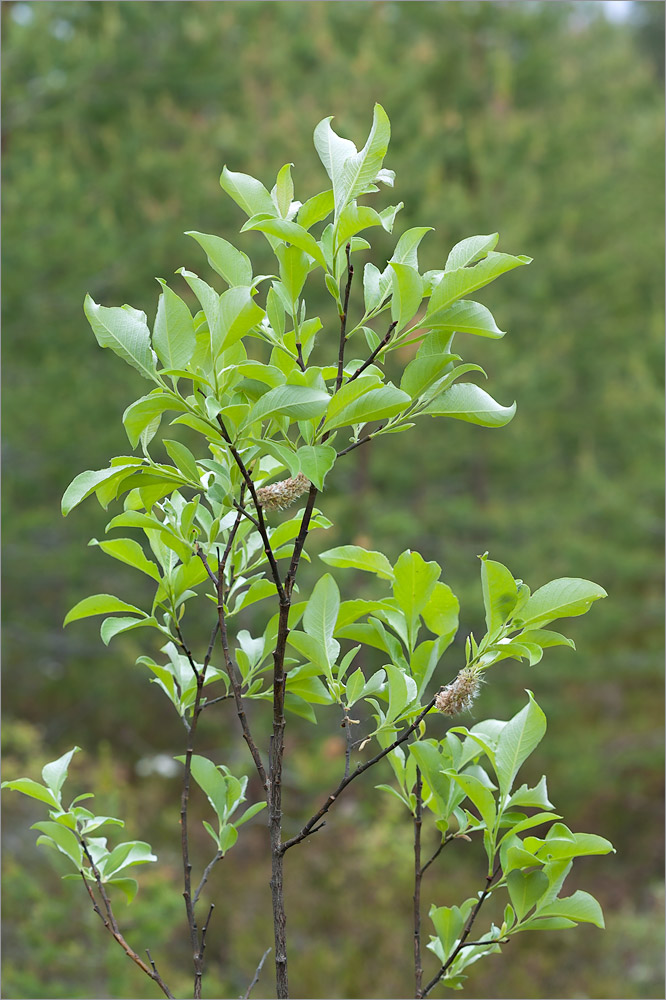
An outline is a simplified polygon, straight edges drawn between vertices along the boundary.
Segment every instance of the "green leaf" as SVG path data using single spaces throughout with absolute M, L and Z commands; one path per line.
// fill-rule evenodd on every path
M 514 268 L 530 263 L 532 258 L 524 256 L 514 256 L 501 253 L 489 252 L 487 256 L 473 267 L 458 267 L 457 269 L 445 271 L 440 282 L 433 290 L 424 321 L 424 325 L 437 325 L 444 312 L 453 302 L 491 282 L 504 273 Z
M 294 187 L 291 172 L 292 163 L 287 163 L 282 167 L 278 173 L 275 185 L 272 194 L 281 216 L 286 217 L 292 204 L 294 193 Z
M 615 851 L 612 843 L 606 839 L 597 835 L 581 833 L 571 834 L 563 824 L 558 823 L 553 826 L 540 846 L 534 847 L 540 858 L 547 861 L 573 858 L 582 856 L 607 854 Z M 561 830 L 566 830 L 567 836 L 561 836 Z
M 386 716 L 386 722 L 391 723 L 398 719 L 406 707 L 414 701 L 417 695 L 416 682 L 401 669 L 393 664 L 386 664 L 384 668 L 386 672 L 389 697 L 389 704 Z
M 432 227 L 415 227 L 404 232 L 400 237 L 389 263 L 393 263 L 404 264 L 418 271 L 418 248 L 423 238 L 427 232 L 432 231 Z
M 100 867 L 105 881 L 115 874 L 130 866 L 157 861 L 157 857 L 152 852 L 150 844 L 139 841 L 132 841 L 119 844 L 108 856 Z
M 295 303 L 302 290 L 305 281 L 310 269 L 310 260 L 307 254 L 296 246 L 279 245 L 275 251 L 280 263 L 280 277 L 289 302 Z M 288 312 L 293 313 L 293 306 Z
M 431 741 L 419 741 L 409 744 L 409 751 L 416 762 L 428 787 L 437 799 L 437 813 L 443 819 L 447 819 L 456 799 L 463 798 L 457 794 L 452 798 L 452 788 L 457 788 L 452 783 L 451 775 L 443 773 L 449 762 Z
M 306 633 L 319 641 L 325 648 L 333 637 L 340 604 L 340 597 L 337 585 L 331 574 L 326 574 L 316 583 L 306 607 L 303 617 L 303 626 Z
M 133 447 L 137 445 L 143 431 L 158 417 L 168 410 L 172 410 L 182 412 L 187 410 L 186 403 L 173 394 L 156 392 L 140 398 L 126 408 L 122 418 L 128 438 Z
M 487 255 L 490 251 L 494 250 L 499 238 L 499 233 L 476 236 L 466 238 L 455 245 L 449 254 L 445 267 L 445 271 L 451 271 L 474 263 Z
M 364 229 L 376 226 L 382 225 L 382 218 L 376 210 L 368 206 L 359 206 L 352 202 L 342 212 L 339 219 L 337 233 L 337 243 L 338 247 L 344 246 L 355 234 Z
M 417 270 L 405 263 L 389 262 L 393 272 L 393 291 L 391 303 L 391 317 L 397 324 L 395 331 L 399 332 L 415 314 L 423 299 L 423 281 Z
M 530 911 L 549 888 L 549 880 L 542 870 L 538 870 L 526 873 L 519 870 L 513 870 L 505 877 L 510 898 L 519 922 Z
M 133 901 L 138 891 L 138 883 L 135 879 L 129 878 L 115 878 L 107 880 L 106 885 L 114 886 L 121 890 L 126 898 L 128 906 Z
M 485 427 L 501 427 L 510 422 L 516 411 L 516 402 L 508 407 L 502 406 L 480 387 L 471 383 L 461 383 L 450 387 L 432 401 L 422 412 L 434 416 L 448 416 Z
M 128 306 L 107 308 L 97 304 L 88 294 L 84 303 L 84 311 L 100 346 L 110 348 L 119 356 L 138 371 L 145 378 L 152 381 L 158 381 L 156 373 L 156 357 L 150 346 L 150 336 L 145 314 Z
M 386 784 L 379 784 L 374 786 L 378 790 L 383 790 L 391 794 L 397 798 L 402 804 L 410 808 L 409 802 L 403 795 L 390 785 Z
M 223 238 L 217 236 L 204 234 L 194 231 L 186 232 L 199 243 L 206 253 L 210 265 L 227 283 L 230 287 L 237 286 L 250 286 L 252 282 L 252 266 L 249 257 Z
M 456 302 L 437 314 L 434 323 L 431 318 L 424 320 L 424 325 L 441 330 L 448 330 L 468 333 L 492 339 L 501 339 L 506 333 L 498 328 L 491 312 L 484 306 L 474 301 L 462 299 Z
M 358 668 L 348 679 L 345 688 L 346 700 L 348 707 L 352 707 L 360 698 L 365 685 L 365 678 L 362 669 Z
M 516 604 L 518 597 L 517 585 L 511 573 L 503 564 L 489 559 L 484 555 L 481 559 L 481 575 L 483 598 L 486 615 L 486 622 L 488 633 L 492 635 L 507 621 Z
M 238 286 L 229 289 L 220 296 L 219 303 L 220 326 L 222 333 L 222 338 L 219 350 L 225 351 L 239 341 L 247 332 L 260 323 L 264 316 L 264 312 L 253 299 L 250 287 Z
M 451 362 L 458 359 L 459 355 L 445 354 L 438 355 L 420 356 L 415 358 L 406 366 L 401 379 L 400 388 L 407 393 L 413 399 L 417 398 L 439 379 L 451 366 Z
M 536 915 L 540 918 L 551 917 L 561 917 L 578 922 L 586 922 L 594 924 L 603 929 L 605 925 L 602 910 L 596 899 L 590 894 L 582 890 L 578 890 L 570 896 L 565 898 L 558 898 L 546 906 L 538 910 Z
M 330 399 L 329 395 L 325 391 L 302 385 L 283 385 L 270 390 L 261 396 L 250 412 L 247 422 L 250 424 L 276 414 L 282 414 L 300 420 L 305 420 L 320 417 L 325 411 Z
M 455 628 L 452 632 L 445 633 L 434 640 L 427 640 L 416 647 L 410 658 L 410 670 L 418 685 L 418 696 L 421 698 L 443 653 L 449 646 L 455 633 Z
M 299 248 L 315 260 L 323 269 L 327 270 L 326 260 L 320 246 L 311 234 L 298 224 L 277 218 L 263 218 L 255 219 L 251 218 L 243 227 L 241 232 L 252 230 L 263 232 L 276 237 L 281 240 Z
M 548 797 L 546 781 L 546 777 L 543 775 L 538 784 L 530 789 L 525 783 L 512 794 L 506 805 L 507 809 L 514 807 L 532 806 L 546 808 L 554 808 Z
M 225 164 L 220 179 L 220 184 L 223 189 L 243 210 L 249 217 L 261 213 L 276 215 L 276 209 L 269 193 L 260 181 L 244 173 L 229 171 Z
M 458 629 L 459 613 L 460 606 L 457 598 L 446 584 L 437 581 L 428 601 L 420 613 L 427 628 L 436 635 L 453 637 Z
M 191 760 L 191 772 L 194 779 L 205 794 L 218 817 L 222 825 L 227 815 L 228 804 L 227 799 L 227 791 L 228 785 L 227 781 L 219 769 L 214 763 L 201 755 L 193 754 Z M 184 762 L 185 758 L 178 755 L 175 759 Z
M 329 565 L 342 568 L 353 568 L 374 573 L 383 579 L 393 580 L 393 568 L 384 554 L 378 551 L 368 550 L 360 546 L 352 545 L 343 545 L 320 553 L 319 558 Z
M 434 561 L 426 563 L 418 552 L 406 550 L 399 558 L 394 567 L 393 595 L 406 616 L 410 646 L 413 648 L 418 628 L 418 618 L 430 599 L 441 571 L 439 565 Z
M 377 177 L 389 144 L 391 132 L 388 116 L 380 104 L 375 104 L 373 114 L 373 123 L 364 147 L 358 153 L 354 151 L 343 163 L 339 184 L 341 199 L 336 198 L 336 214 L 339 215 L 348 201 L 365 192 L 367 188 Z M 333 186 L 335 191 L 335 177 Z
M 588 580 L 576 578 L 562 578 L 550 582 L 539 589 L 530 597 L 520 613 L 521 624 L 545 624 L 557 618 L 578 616 L 586 613 L 593 602 L 607 596 L 607 592 L 602 587 Z
M 234 825 L 229 824 L 223 827 L 219 839 L 219 848 L 222 853 L 225 853 L 233 847 L 238 838 L 238 831 Z
M 333 418 L 327 417 L 325 428 L 332 429 L 348 425 L 363 424 L 374 420 L 378 420 L 395 415 L 407 406 L 411 401 L 409 396 L 389 382 L 376 388 L 372 388 L 359 397 L 348 404 Z
M 270 596 L 273 596 L 276 592 L 276 588 L 274 582 L 265 578 L 261 578 L 252 583 L 248 591 L 242 597 L 239 602 L 234 608 L 234 614 L 253 604 Z
M 50 789 L 29 778 L 20 778 L 15 780 L 3 781 L 0 787 L 18 791 L 30 797 L 46 803 L 50 806 L 59 809 L 60 805 L 59 800 L 55 797 Z
M 476 777 L 471 774 L 459 774 L 451 773 L 451 778 L 458 784 L 465 794 L 476 807 L 488 831 L 492 831 L 496 821 L 496 807 L 494 798 L 491 791 Z
M 332 115 L 319 122 L 314 131 L 314 145 L 320 159 L 332 181 L 332 185 L 336 215 L 340 214 L 346 203 L 344 188 L 344 162 L 357 152 L 355 144 L 350 140 L 338 136 L 331 127 Z
M 543 648 L 565 645 L 575 650 L 575 644 L 573 640 L 559 633 L 554 631 L 536 628 L 536 629 L 529 628 L 520 634 L 518 638 L 535 644 Z
M 90 495 L 101 485 L 115 479 L 121 479 L 131 470 L 137 469 L 137 465 L 127 464 L 96 471 L 85 471 L 76 476 L 64 493 L 61 503 L 62 516 L 67 516 L 70 511 Z
M 56 798 L 60 800 L 60 792 L 63 784 L 67 776 L 69 766 L 73 756 L 76 752 L 80 752 L 81 748 L 76 745 L 72 750 L 68 751 L 56 760 L 45 765 L 42 770 L 42 777 L 45 783 L 51 790 Z
M 334 204 L 333 191 L 329 189 L 318 194 L 307 200 L 300 208 L 297 216 L 298 224 L 307 230 L 317 223 L 324 220 L 334 209 Z
M 73 862 L 77 869 L 81 869 L 83 854 L 82 848 L 73 831 L 58 823 L 50 821 L 41 821 L 31 825 L 31 829 L 37 829 L 47 836 L 38 838 L 37 844 L 43 844 L 46 838 L 53 841 L 59 850 Z
M 200 483 L 201 476 L 194 457 L 187 447 L 178 441 L 164 439 L 163 443 L 169 456 L 183 476 L 197 484 Z
M 499 781 L 501 794 L 505 795 L 509 792 L 519 768 L 540 742 L 546 732 L 546 717 L 534 699 L 532 693 L 528 691 L 529 703 L 504 726 L 500 734 L 495 755 L 494 765 Z
M 158 356 L 165 368 L 175 370 L 185 368 L 192 356 L 196 341 L 193 318 L 187 305 L 163 280 L 157 279 L 163 290 L 160 296 L 153 331 L 153 345 Z
M 243 824 L 252 818 L 265 808 L 267 807 L 267 802 L 258 802 L 248 807 L 239 818 L 235 820 L 235 826 L 237 827 Z
M 97 545 L 102 551 L 116 559 L 125 563 L 139 570 L 159 582 L 161 579 L 159 571 L 155 563 L 146 557 L 140 545 L 132 539 L 126 538 L 122 539 L 114 539 L 100 542 L 96 538 L 90 541 L 89 545 Z
M 112 638 L 121 633 L 140 627 L 158 627 L 158 623 L 154 617 L 146 617 L 139 619 L 125 617 L 120 618 L 107 618 L 102 624 L 100 630 L 101 638 L 105 645 L 108 645 Z
M 315 446 L 303 446 L 298 449 L 297 456 L 302 474 L 314 484 L 319 491 L 323 490 L 325 477 L 333 466 L 337 456 L 335 449 L 328 445 L 317 445 Z
M 443 962 L 447 959 L 460 936 L 464 925 L 465 918 L 463 913 L 457 906 L 449 907 L 437 907 L 433 904 L 429 911 L 429 916 L 434 925 L 438 939 L 441 943 L 442 948 Z

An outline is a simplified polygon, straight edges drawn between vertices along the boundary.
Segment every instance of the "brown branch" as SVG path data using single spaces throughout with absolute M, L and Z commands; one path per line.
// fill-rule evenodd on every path
M 422 980 L 423 974 L 421 950 L 421 884 L 423 872 L 421 865 L 421 843 L 423 798 L 422 793 L 422 778 L 420 769 L 416 767 L 415 795 L 416 801 L 414 816 L 414 888 L 413 903 L 414 937 L 413 945 L 414 951 L 415 997 L 419 998 L 422 994 Z
M 353 373 L 347 381 L 347 384 L 355 379 L 372 364 L 378 355 L 388 344 L 394 330 L 397 325 L 397 321 L 394 321 L 390 326 L 385 336 L 362 365 Z
M 303 840 L 312 833 L 319 822 L 346 787 L 356 778 L 369 768 L 378 762 L 394 749 L 405 741 L 416 729 L 425 716 L 434 708 L 436 699 L 434 697 L 419 714 L 414 721 L 392 744 L 364 763 L 358 765 L 348 777 L 342 779 L 338 786 L 328 797 L 322 806 L 303 827 L 300 832 L 282 844 L 283 853 Z
M 220 627 L 220 634 L 222 641 L 222 651 L 224 655 L 224 665 L 228 675 L 236 704 L 236 714 L 241 725 L 244 739 L 252 756 L 258 774 L 264 789 L 268 791 L 268 781 L 265 768 L 250 729 L 241 692 L 241 684 L 236 673 L 236 668 L 229 651 L 229 641 L 227 635 L 227 623 L 224 612 L 224 581 L 220 577 L 217 582 L 218 591 L 217 606 L 217 611 Z
M 224 438 L 239 469 L 251 496 L 257 512 L 257 528 L 261 536 L 265 552 L 268 559 L 274 581 L 281 601 L 285 598 L 277 564 L 271 546 L 263 514 L 263 509 L 258 499 L 254 482 L 238 451 L 232 442 L 221 417 L 218 413 L 217 420 Z
M 192 866 L 189 859 L 188 812 L 192 757 L 194 753 L 194 740 L 199 717 L 203 709 L 202 696 L 207 669 L 209 665 L 220 624 L 218 620 L 212 631 L 208 647 L 201 670 L 197 671 L 195 663 L 182 635 L 180 627 L 176 625 L 178 636 L 196 678 L 196 693 L 191 722 L 188 728 L 188 742 L 185 755 L 180 815 L 181 829 L 181 848 L 183 864 L 184 889 L 183 893 L 193 954 L 194 972 L 194 998 L 198 1000 L 201 996 L 201 985 L 203 973 L 203 949 L 200 943 L 194 908 L 191 889 L 191 874 Z
M 337 453 L 337 458 L 344 456 L 358 447 L 370 441 L 385 425 L 382 424 L 373 432 L 365 436 Z
M 345 728 L 346 745 L 345 752 L 345 765 L 344 778 L 348 778 L 350 772 L 351 756 L 353 745 L 351 722 L 350 718 L 348 714 L 348 709 L 343 708 L 343 721 L 341 725 Z
M 99 872 L 94 864 L 83 839 L 79 838 L 92 869 L 108 915 L 105 917 L 98 905 L 91 887 L 82 869 L 79 870 L 92 903 L 93 908 L 102 921 L 105 927 L 125 952 L 142 970 L 147 975 L 157 984 L 167 998 L 174 1000 L 173 995 L 162 979 L 149 953 L 148 957 L 152 968 L 149 968 L 127 942 L 119 930 L 103 886 Z
M 438 848 L 426 863 L 422 866 L 421 870 L 421 874 L 425 873 L 425 872 L 429 867 L 437 858 L 445 846 L 449 843 L 454 839 L 455 839 L 454 835 L 450 835 L 443 839 Z
M 317 487 L 311 484 L 298 535 L 295 542 L 289 567 L 285 580 L 284 586 L 284 590 L 290 601 L 293 590 L 294 583 L 300 560 L 307 536 L 317 494 Z
M 342 309 L 340 316 L 341 323 L 340 334 L 338 364 L 335 392 L 339 391 L 342 384 L 344 369 L 344 357 L 346 342 L 346 329 L 348 308 L 351 286 L 353 278 L 354 270 L 350 257 L 351 251 L 351 242 L 346 243 L 347 271 L 347 280 Z
M 438 972 L 423 990 L 419 997 L 425 998 L 442 978 L 455 960 L 460 951 L 467 946 L 466 943 L 475 920 L 485 900 L 491 892 L 492 883 L 501 869 L 499 863 L 492 873 L 486 877 L 486 882 L 485 887 L 480 896 L 465 925 L 458 944 L 445 963 L 443 964 Z
M 202 875 L 199 885 L 196 890 L 193 899 L 193 906 L 196 906 L 200 894 L 207 881 L 211 871 L 216 863 L 224 857 L 223 852 L 218 851 L 206 867 Z
M 249 1000 L 250 995 L 252 990 L 258 981 L 262 969 L 266 959 L 272 949 L 269 947 L 265 952 L 258 965 L 253 978 L 248 987 L 242 999 L 243 1000 Z
M 201 932 L 201 940 L 198 958 L 200 962 L 201 968 L 203 968 L 203 962 L 206 943 L 206 936 L 211 917 L 215 907 L 215 903 L 211 903 L 209 909 L 206 919 Z

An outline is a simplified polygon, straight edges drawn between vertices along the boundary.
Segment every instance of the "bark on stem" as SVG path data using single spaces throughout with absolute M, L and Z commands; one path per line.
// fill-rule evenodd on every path
M 421 881 L 422 877 L 421 856 L 422 806 L 422 776 L 418 766 L 416 772 L 415 794 L 416 800 L 414 819 L 414 883 L 413 908 L 414 918 L 414 959 L 415 981 L 415 998 L 420 998 L 422 994 L 422 978 L 423 974 L 421 952 Z
M 282 771 L 285 721 L 284 706 L 286 678 L 284 663 L 289 626 L 289 614 L 294 583 L 304 545 L 308 532 L 317 490 L 312 484 L 283 588 L 284 599 L 280 600 L 278 630 L 274 652 L 273 709 L 273 732 L 271 747 L 268 786 L 269 825 L 271 848 L 271 885 L 274 926 L 276 982 L 278 1000 L 289 997 L 286 935 L 286 916 L 284 904 L 284 852 L 282 848 Z

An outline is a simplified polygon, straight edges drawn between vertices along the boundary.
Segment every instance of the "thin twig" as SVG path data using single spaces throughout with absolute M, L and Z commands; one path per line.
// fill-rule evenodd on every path
M 370 441 L 378 432 L 382 430 L 385 425 L 382 424 L 373 432 L 367 435 L 343 449 L 337 453 L 337 459 L 356 449 L 358 447 Z
M 224 857 L 223 852 L 218 851 L 206 867 L 202 875 L 199 885 L 194 894 L 193 901 L 193 905 L 195 907 L 202 890 L 207 881 L 210 874 L 215 864 Z
M 486 877 L 486 882 L 485 887 L 481 893 L 478 900 L 467 921 L 463 930 L 458 944 L 449 957 L 437 973 L 424 989 L 421 994 L 422 999 L 426 997 L 434 987 L 442 978 L 453 963 L 465 944 L 475 920 L 485 900 L 491 892 L 492 883 L 501 869 L 499 862 L 492 873 Z
M 374 361 L 378 355 L 388 344 L 394 330 L 397 325 L 397 321 L 393 321 L 384 337 L 366 360 L 347 380 L 347 384 L 359 377 Z
M 228 700 L 232 698 L 233 694 L 229 693 L 222 696 L 217 697 L 213 699 L 208 700 L 208 699 L 203 702 L 201 706 L 202 710 L 222 701 Z
M 199 959 L 203 965 L 203 961 L 206 943 L 206 936 L 209 924 L 215 907 L 215 903 L 211 903 L 209 909 L 207 917 L 202 929 L 201 936 L 201 941 L 199 955 Z
M 265 552 L 267 556 L 280 601 L 284 601 L 284 594 L 277 564 L 271 546 L 263 514 L 263 508 L 257 497 L 256 489 L 253 480 L 232 440 L 219 413 L 216 418 L 224 438 L 239 469 L 251 496 L 257 512 L 257 528 L 261 536 Z
M 259 530 L 259 521 L 244 507 L 237 501 L 233 499 L 233 506 L 247 519 Z
M 378 762 L 394 749 L 405 741 L 416 729 L 425 716 L 434 708 L 436 698 L 434 697 L 419 714 L 414 721 L 393 743 L 366 762 L 358 765 L 354 771 L 347 777 L 342 779 L 338 786 L 328 797 L 322 806 L 303 827 L 300 832 L 282 844 L 283 853 L 303 840 L 313 832 L 316 825 L 327 812 L 344 789 L 356 778 L 369 768 Z
M 342 384 L 344 369 L 344 357 L 346 341 L 346 329 L 348 308 L 351 286 L 353 278 L 354 270 L 350 257 L 351 253 L 351 242 L 346 243 L 347 271 L 347 280 L 342 309 L 340 316 L 341 323 L 340 334 L 338 364 L 335 391 L 338 392 Z
M 243 734 L 253 759 L 264 789 L 268 788 L 266 772 L 249 726 L 243 702 L 240 682 L 237 675 L 235 665 L 230 655 L 224 606 L 224 581 L 220 569 L 224 569 L 222 560 L 218 566 L 218 577 L 216 578 L 218 623 L 222 644 L 225 668 L 230 681 L 236 705 L 237 714 L 240 722 Z M 208 571 L 209 568 L 206 557 L 202 549 L 198 547 L 197 554 Z M 240 513 L 236 523 L 240 520 Z
M 343 709 L 343 720 L 342 725 L 345 729 L 346 742 L 345 755 L 345 764 L 344 779 L 348 778 L 350 771 L 351 756 L 353 744 L 352 737 L 351 721 L 349 717 L 347 709 Z
M 437 858 L 445 846 L 452 841 L 455 837 L 454 835 L 450 835 L 442 840 L 438 848 L 426 863 L 421 868 L 422 875 Z
M 84 838 L 78 834 L 76 834 L 88 861 L 96 881 L 108 918 L 110 926 L 114 934 L 119 934 L 119 928 L 111 907 L 110 901 L 106 892 L 99 870 L 94 862 Z
M 269 947 L 265 952 L 258 965 L 253 978 L 248 987 L 242 999 L 243 1000 L 249 1000 L 250 995 L 252 990 L 257 983 L 262 969 L 266 959 L 270 953 L 272 949 Z
M 94 910 L 100 918 L 106 928 L 129 957 L 157 984 L 167 998 L 174 1000 L 173 995 L 162 979 L 148 951 L 147 952 L 152 969 L 147 966 L 136 952 L 132 949 L 118 929 L 114 919 L 105 917 L 98 905 L 91 887 L 83 871 L 79 870 Z M 101 892 L 102 882 L 97 871 L 96 879 Z M 84 848 L 90 861 L 90 857 L 86 848 Z M 96 871 L 95 865 L 92 871 Z

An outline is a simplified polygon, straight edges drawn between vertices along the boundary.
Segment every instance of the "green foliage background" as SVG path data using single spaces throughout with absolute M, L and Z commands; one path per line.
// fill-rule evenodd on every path
M 661 517 L 662 302 L 663 58 L 653 39 L 663 32 L 663 3 L 636 3 L 628 23 L 608 24 L 599 3 L 353 2 L 3 3 L 4 543 L 4 747 L 6 776 L 31 773 L 78 742 L 89 754 L 72 768 L 72 783 L 98 789 L 97 809 L 127 818 L 128 836 L 150 839 L 162 863 L 145 876 L 125 929 L 136 950 L 149 946 L 175 990 L 189 989 L 189 959 L 180 885 L 177 780 L 160 774 L 160 764 L 182 750 L 182 735 L 164 698 L 134 663 L 144 633 L 130 633 L 105 650 L 90 622 L 60 630 L 67 608 L 94 589 L 141 603 L 140 581 L 84 544 L 103 529 L 104 515 L 92 502 L 63 522 L 59 499 L 73 475 L 126 448 L 120 415 L 143 388 L 128 368 L 96 346 L 80 307 L 86 290 L 98 301 L 154 310 L 158 292 L 154 279 L 201 260 L 183 230 L 214 232 L 235 240 L 242 216 L 217 185 L 223 163 L 272 183 L 279 165 L 292 160 L 300 200 L 322 188 L 322 173 L 310 142 L 315 122 L 332 113 L 341 133 L 363 141 L 376 99 L 386 107 L 394 129 L 387 165 L 397 171 L 395 199 L 406 202 L 395 229 L 434 224 L 420 254 L 424 267 L 441 267 L 450 246 L 469 233 L 499 230 L 503 249 L 535 257 L 528 271 L 491 287 L 483 298 L 510 334 L 500 343 L 466 343 L 465 356 L 487 367 L 496 399 L 520 405 L 514 422 L 500 432 L 435 420 L 356 452 L 336 470 L 323 507 L 337 525 L 315 542 L 321 548 L 351 542 L 384 549 L 392 560 L 408 545 L 439 561 L 463 604 L 462 633 L 482 620 L 476 555 L 486 549 L 533 586 L 566 574 L 598 580 L 610 597 L 573 628 L 579 653 L 556 649 L 535 669 L 513 664 L 492 674 L 474 716 L 506 718 L 520 707 L 529 685 L 549 716 L 549 731 L 538 753 L 552 797 L 573 827 L 612 838 L 618 856 L 581 862 L 573 875 L 603 903 L 609 927 L 525 938 L 472 973 L 466 995 L 504 997 L 661 997 L 662 850 Z M 410 991 L 410 831 L 393 801 L 371 790 L 379 776 L 354 788 L 320 834 L 287 860 L 291 976 L 297 996 L 404 996 Z M 38 812 L 11 796 L 5 807 L 4 997 L 154 996 L 154 989 L 104 935 L 80 890 L 59 880 L 25 831 Z M 209 996 L 238 996 L 271 939 L 265 829 L 255 820 L 211 881 L 219 900 L 207 952 Z M 343 741 L 334 723 L 321 740 L 307 723 L 290 721 L 286 798 L 293 828 L 339 777 Z M 483 864 L 460 844 L 441 864 L 423 902 L 451 903 L 475 890 Z M 204 725 L 202 740 L 236 771 L 249 768 L 232 713 Z M 268 967 L 258 992 L 273 996 Z M 443 662 L 457 670 L 455 645 Z

